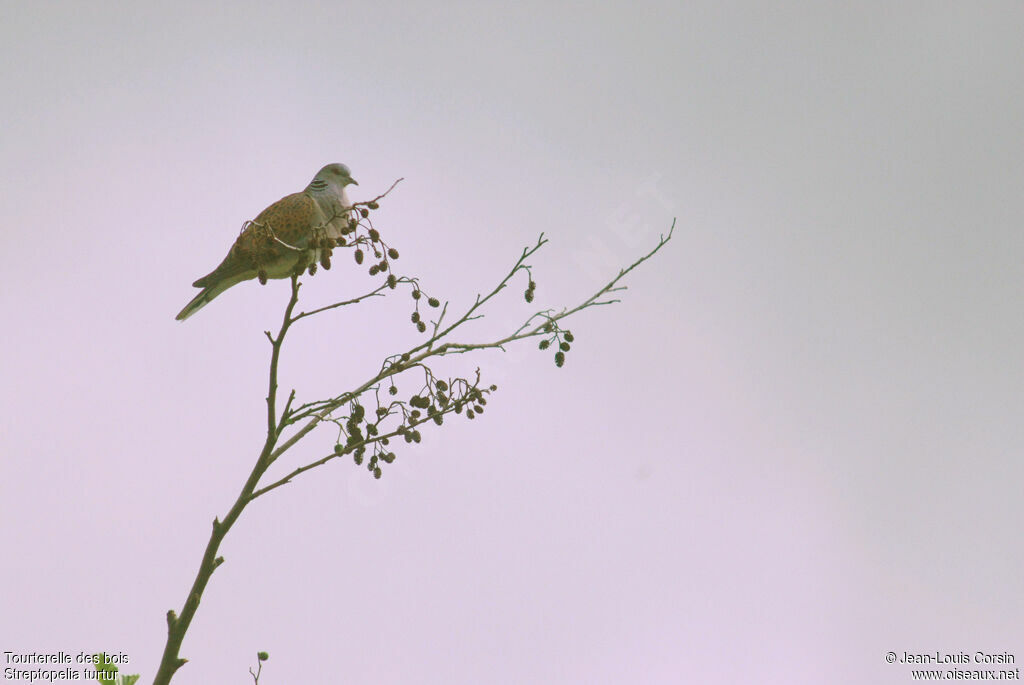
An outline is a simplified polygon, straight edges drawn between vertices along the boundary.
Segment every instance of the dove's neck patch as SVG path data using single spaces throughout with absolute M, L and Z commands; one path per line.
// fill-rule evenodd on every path
M 315 179 L 308 185 L 308 190 L 317 191 L 322 191 L 327 189 L 328 184 L 324 180 L 320 179 Z

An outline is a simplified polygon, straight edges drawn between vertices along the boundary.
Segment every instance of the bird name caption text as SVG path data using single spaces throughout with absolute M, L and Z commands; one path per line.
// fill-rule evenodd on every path
M 109 669 L 103 666 L 123 666 L 130 663 L 130 657 L 124 653 L 96 653 L 85 651 L 76 653 L 62 651 L 52 652 L 24 652 L 4 651 L 3 675 L 7 681 L 53 682 L 79 680 L 84 681 L 96 681 L 98 677 L 105 674 Z

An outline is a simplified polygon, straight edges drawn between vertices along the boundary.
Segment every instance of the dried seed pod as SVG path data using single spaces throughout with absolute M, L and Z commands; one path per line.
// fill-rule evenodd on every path
M 393 274 L 389 274 L 387 280 L 387 284 L 390 289 L 395 289 L 397 285 L 397 277 Z
M 563 332 L 563 336 L 565 340 L 565 341 L 570 343 L 574 342 L 574 337 L 571 331 L 566 330 Z
M 412 292 L 412 298 L 415 300 L 419 300 L 421 296 L 421 291 L 418 289 L 414 289 Z
M 261 285 L 266 285 L 268 279 L 267 274 L 265 270 L 261 268 L 258 270 L 257 275 L 259 281 Z
M 439 391 L 444 391 L 448 389 L 448 385 L 446 381 L 440 379 L 437 380 L 435 385 Z
M 394 248 L 389 248 L 387 252 L 388 256 L 392 259 L 398 259 L 399 257 L 399 252 Z
M 331 267 L 331 253 L 329 249 L 326 249 L 321 252 L 320 264 L 325 270 L 329 270 Z
M 543 350 L 547 349 L 550 345 L 551 340 L 544 340 L 540 341 L 539 346 L 539 350 Z
M 417 323 L 417 330 L 421 333 L 425 332 L 426 330 L 426 326 L 424 322 L 421 321 Z
M 359 209 L 360 214 L 363 218 L 367 218 L 369 213 L 369 211 L 365 208 L 360 208 L 360 211 Z
M 307 269 L 310 276 L 311 276 L 315 275 L 317 268 L 317 264 L 314 262 L 308 265 Z
M 370 237 L 371 241 L 375 242 L 379 241 L 380 237 L 380 233 L 377 229 L 371 228 L 368 233 L 369 237 Z
M 560 350 L 564 352 L 568 352 L 570 349 L 570 344 L 567 342 L 561 342 L 559 346 Z
M 364 257 L 364 253 L 361 249 L 357 249 L 354 254 L 354 258 L 356 263 L 361 265 L 363 261 Z
M 435 308 L 439 307 L 440 303 L 438 299 L 433 297 L 429 297 L 428 302 L 429 306 Z
M 375 210 L 379 208 L 379 204 L 375 201 L 371 201 L 367 203 L 367 207 L 372 210 Z
M 564 363 L 565 359 L 565 355 L 563 351 L 558 351 L 555 355 L 555 362 L 557 367 L 562 367 Z

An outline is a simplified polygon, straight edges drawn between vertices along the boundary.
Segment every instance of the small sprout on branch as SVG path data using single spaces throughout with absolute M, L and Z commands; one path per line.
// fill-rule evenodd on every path
M 262 670 L 262 663 L 269 659 L 269 654 L 264 651 L 257 652 L 258 668 L 256 672 L 249 668 L 249 674 L 253 677 L 255 685 L 259 685 L 259 680 Z

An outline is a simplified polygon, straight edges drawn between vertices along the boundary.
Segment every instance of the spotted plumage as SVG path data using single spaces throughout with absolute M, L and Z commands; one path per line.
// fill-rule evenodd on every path
M 286 278 L 307 268 L 314 268 L 318 262 L 326 268 L 330 267 L 330 244 L 342 238 L 350 220 L 351 206 L 344 187 L 351 184 L 358 185 L 344 164 L 331 164 L 322 168 L 303 191 L 286 196 L 263 210 L 254 220 L 246 222 L 227 255 L 212 272 L 196 280 L 192 285 L 203 290 L 181 310 L 176 319 L 185 320 L 224 291 L 238 283 L 255 278 L 265 283 L 268 278 Z

